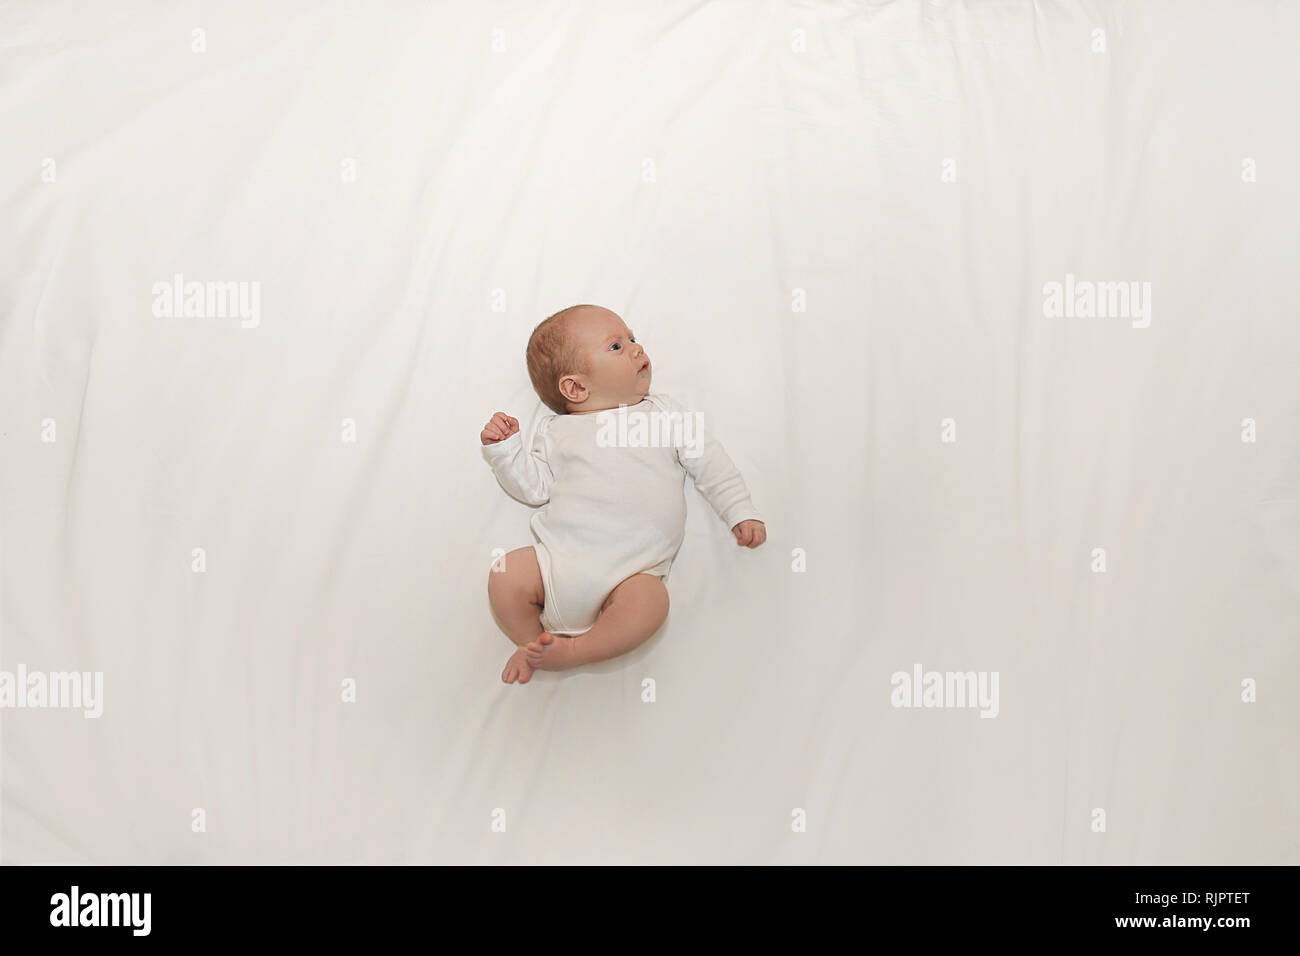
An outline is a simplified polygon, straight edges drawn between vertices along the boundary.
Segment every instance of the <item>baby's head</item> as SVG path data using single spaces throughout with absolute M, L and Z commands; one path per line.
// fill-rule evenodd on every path
M 598 306 L 583 304 L 569 307 L 545 319 L 533 331 L 526 349 L 527 367 L 534 387 L 544 403 L 558 414 L 582 414 L 616 408 L 621 404 L 631 406 L 641 402 L 650 388 L 652 370 L 647 356 L 617 313 Z

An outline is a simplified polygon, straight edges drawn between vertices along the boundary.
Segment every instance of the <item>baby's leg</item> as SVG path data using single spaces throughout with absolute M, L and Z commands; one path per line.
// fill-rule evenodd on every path
M 607 598 L 596 621 L 588 631 L 573 637 L 557 637 L 544 632 L 524 648 L 525 662 L 535 669 L 562 670 L 581 665 L 605 660 L 627 653 L 641 644 L 659 629 L 667 616 L 669 604 L 667 589 L 659 577 L 644 573 L 634 575 L 620 583 Z
M 502 681 L 525 683 L 531 678 L 533 667 L 525 660 L 523 647 L 536 639 L 542 631 L 540 616 L 544 602 L 544 590 L 534 548 L 526 547 L 508 553 L 504 558 L 504 570 L 490 572 L 488 584 L 489 601 L 498 626 L 519 648 L 508 661 L 502 673 Z

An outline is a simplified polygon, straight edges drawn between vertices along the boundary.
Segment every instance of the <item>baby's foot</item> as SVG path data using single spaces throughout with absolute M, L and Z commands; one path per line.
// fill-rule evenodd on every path
M 506 683 L 511 683 L 516 681 L 521 684 L 529 682 L 535 668 L 526 660 L 524 648 L 520 647 L 509 658 L 502 673 L 502 680 Z
M 544 631 L 535 641 L 525 645 L 523 649 L 525 662 L 532 668 L 547 670 L 564 670 L 577 666 L 574 644 L 575 638 L 568 636 L 557 636 Z

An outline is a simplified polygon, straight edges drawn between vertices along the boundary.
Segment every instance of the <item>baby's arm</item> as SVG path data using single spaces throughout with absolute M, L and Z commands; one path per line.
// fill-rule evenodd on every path
M 738 544 L 750 547 L 756 547 L 765 541 L 765 528 L 761 516 L 752 503 L 748 489 L 740 472 L 723 447 L 701 423 L 694 447 L 678 448 L 678 459 L 702 495 L 736 537 Z M 692 414 L 674 400 L 665 399 L 671 410 L 682 412 L 683 416 Z
M 530 448 L 525 448 L 519 430 L 518 420 L 498 411 L 481 432 L 484 456 L 491 466 L 501 486 L 512 496 L 528 505 L 540 505 L 549 501 L 549 491 L 553 477 L 548 461 L 548 441 L 546 436 L 551 416 L 540 421 Z

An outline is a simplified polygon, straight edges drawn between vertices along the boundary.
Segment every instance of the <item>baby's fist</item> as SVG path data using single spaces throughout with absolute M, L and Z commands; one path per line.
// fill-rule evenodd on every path
M 739 523 L 731 529 L 737 540 L 738 545 L 754 548 L 762 544 L 766 538 L 765 526 L 763 522 L 751 519 L 747 519 Z
M 519 423 L 516 419 L 501 412 L 496 412 L 484 428 L 481 434 L 482 445 L 487 445 L 503 441 L 519 431 Z

